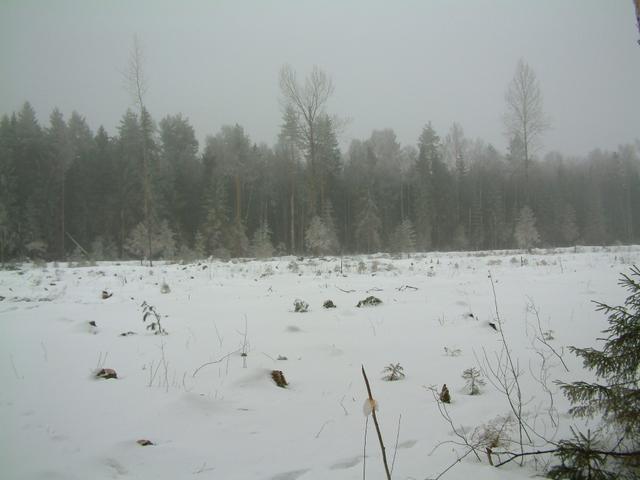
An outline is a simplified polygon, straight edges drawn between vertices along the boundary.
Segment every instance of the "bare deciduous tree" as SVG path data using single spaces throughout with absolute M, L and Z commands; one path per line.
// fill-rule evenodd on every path
M 140 120 L 140 125 L 142 133 L 142 152 L 144 219 L 147 238 L 147 249 L 149 265 L 152 266 L 152 215 L 151 180 L 147 140 L 151 129 L 151 120 L 144 103 L 144 97 L 148 87 L 144 72 L 144 56 L 141 44 L 135 35 L 126 71 L 124 73 L 127 89 L 139 110 Z
M 528 173 L 531 154 L 539 147 L 541 134 L 549 128 L 549 122 L 543 110 L 543 98 L 535 72 L 527 63 L 520 59 L 517 65 L 515 74 L 509 86 L 505 97 L 507 109 L 504 118 L 507 136 L 511 139 L 518 138 L 522 143 L 523 147 L 525 182 L 528 185 Z
M 306 154 L 310 167 L 313 180 L 312 187 L 316 189 L 315 181 L 318 177 L 317 150 L 318 146 L 317 121 L 325 112 L 325 107 L 327 102 L 334 90 L 333 84 L 330 77 L 318 67 L 314 66 L 311 72 L 302 85 L 297 79 L 296 72 L 288 65 L 284 65 L 280 71 L 280 86 L 284 109 L 292 107 L 297 117 L 297 139 L 301 147 Z M 321 198 L 320 209 L 324 201 L 324 193 L 322 183 L 318 186 L 319 192 L 315 191 L 314 194 L 319 193 Z

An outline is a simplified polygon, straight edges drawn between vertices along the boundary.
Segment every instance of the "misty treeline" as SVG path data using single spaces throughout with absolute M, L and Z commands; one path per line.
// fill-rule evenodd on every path
M 192 259 L 210 256 L 267 256 L 290 253 L 324 254 L 442 250 L 519 248 L 639 242 L 640 238 L 640 145 L 625 145 L 613 152 L 595 150 L 584 158 L 567 158 L 556 152 L 539 159 L 525 151 L 525 142 L 516 134 L 505 153 L 482 141 L 467 139 L 457 123 L 440 137 L 428 122 L 414 145 L 400 145 L 392 129 L 375 130 L 367 140 L 353 140 L 345 151 L 339 150 L 339 121 L 322 110 L 306 111 L 303 102 L 284 106 L 279 137 L 274 145 L 255 144 L 240 125 L 224 126 L 200 147 L 188 119 L 178 113 L 155 122 L 146 110 L 125 112 L 116 131 L 111 134 L 101 127 L 93 133 L 84 117 L 75 111 L 66 119 L 57 108 L 50 114 L 48 126 L 41 126 L 30 103 L 0 119 L 0 254 L 3 260 L 35 258 L 62 260 L 86 256 L 96 259 L 157 258 Z M 309 83 L 297 84 L 294 75 L 289 78 L 303 98 Z M 145 194 L 149 194 L 149 222 L 145 221 Z

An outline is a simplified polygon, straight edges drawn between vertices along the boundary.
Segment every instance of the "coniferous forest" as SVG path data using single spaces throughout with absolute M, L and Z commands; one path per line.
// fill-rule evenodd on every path
M 392 128 L 374 130 L 368 139 L 354 140 L 343 150 L 338 142 L 345 123 L 325 108 L 334 88 L 329 77 L 317 68 L 301 83 L 289 67 L 283 67 L 280 78 L 283 103 L 279 135 L 273 145 L 255 143 L 241 125 L 226 125 L 199 144 L 189 119 L 179 114 L 153 119 L 140 94 L 136 107 L 125 111 L 115 131 L 92 131 L 82 113 L 52 111 L 46 124 L 40 123 L 32 106 L 26 102 L 19 111 L 5 113 L 0 119 L 0 254 L 3 262 L 21 259 L 63 260 L 84 257 L 95 259 L 183 259 L 294 254 L 325 254 L 521 248 L 640 242 L 640 146 L 637 141 L 609 152 L 595 149 L 584 158 L 567 157 L 555 152 L 539 155 L 545 123 L 539 98 L 522 98 L 518 80 L 539 88 L 532 70 L 521 61 L 506 96 L 506 124 L 510 133 L 508 150 L 501 151 L 479 139 L 466 139 L 462 126 L 454 123 L 447 132 L 436 132 L 427 120 L 414 145 L 400 145 Z M 507 117 L 509 113 L 522 114 L 517 104 L 530 107 L 530 118 Z

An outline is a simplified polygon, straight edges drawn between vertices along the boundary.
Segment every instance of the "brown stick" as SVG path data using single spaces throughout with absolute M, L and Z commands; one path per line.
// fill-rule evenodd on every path
M 368 393 L 369 399 L 372 409 L 372 415 L 374 422 L 382 453 L 383 461 L 386 474 L 387 480 L 391 480 L 391 475 L 389 470 L 386 456 L 386 452 L 382 437 L 377 418 L 375 410 L 375 405 L 374 400 L 372 396 L 370 385 L 365 371 L 364 366 L 362 366 L 362 372 L 366 385 Z

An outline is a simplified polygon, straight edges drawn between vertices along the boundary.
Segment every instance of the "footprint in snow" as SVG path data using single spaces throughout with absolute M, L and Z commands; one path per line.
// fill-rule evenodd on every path
M 301 469 L 299 470 L 295 470 L 274 475 L 268 479 L 270 480 L 295 480 L 304 475 L 311 470 L 308 469 Z
M 398 444 L 398 448 L 401 449 L 406 449 L 411 448 L 417 444 L 417 441 L 415 440 L 408 440 Z
M 117 476 L 126 475 L 128 472 L 126 468 L 116 460 L 112 458 L 107 458 L 104 462 L 106 466 L 111 468 Z
M 362 458 L 361 456 L 346 459 L 338 462 L 330 466 L 330 469 L 333 470 L 346 469 L 351 468 L 357 465 L 361 462 Z

